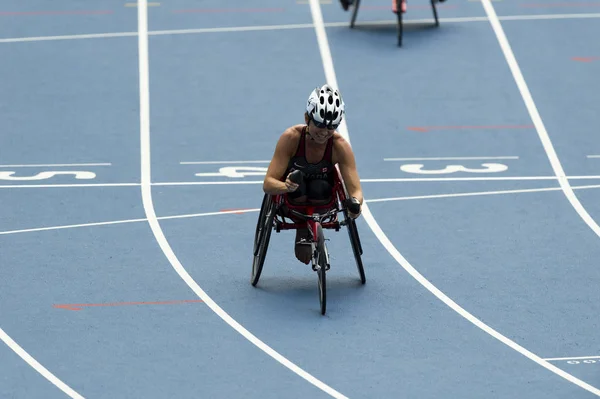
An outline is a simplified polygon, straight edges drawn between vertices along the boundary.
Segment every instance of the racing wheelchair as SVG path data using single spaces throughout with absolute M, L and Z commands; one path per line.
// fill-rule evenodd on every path
M 272 231 L 293 230 L 301 228 L 308 228 L 309 238 L 301 244 L 311 246 L 312 260 L 312 268 L 317 274 L 321 315 L 326 313 L 326 273 L 330 268 L 329 254 L 325 242 L 324 230 L 331 229 L 339 231 L 341 227 L 346 226 L 361 282 L 365 285 L 366 279 L 361 256 L 363 252 L 355 220 L 349 217 L 349 211 L 355 214 L 360 212 L 360 205 L 354 198 L 350 198 L 338 166 L 336 163 L 334 177 L 334 184 L 331 198 L 327 204 L 301 205 L 291 203 L 286 194 L 264 195 L 259 215 L 255 233 L 251 279 L 251 285 L 256 286 L 261 275 Z M 301 171 L 293 171 L 289 179 L 298 183 Z M 343 214 L 343 220 L 338 220 L 338 212 Z

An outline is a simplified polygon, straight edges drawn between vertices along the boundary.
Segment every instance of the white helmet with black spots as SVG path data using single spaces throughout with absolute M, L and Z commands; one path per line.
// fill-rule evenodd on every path
M 342 121 L 345 111 L 345 105 L 338 90 L 333 89 L 330 85 L 326 84 L 321 87 L 315 88 L 309 97 L 307 104 L 306 111 L 310 119 L 312 119 L 315 125 L 320 128 L 336 129 Z

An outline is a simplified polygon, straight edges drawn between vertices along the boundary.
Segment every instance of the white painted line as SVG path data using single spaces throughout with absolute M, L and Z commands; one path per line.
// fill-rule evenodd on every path
M 149 73 L 148 39 L 147 20 L 147 0 L 138 0 L 138 22 L 139 70 L 140 112 L 141 170 L 141 187 L 143 206 L 150 226 L 158 244 L 174 269 L 185 282 L 204 303 L 225 322 L 258 348 L 294 373 L 303 378 L 311 384 L 337 399 L 348 399 L 343 395 L 310 374 L 286 358 L 259 339 L 229 315 L 207 295 L 185 269 L 175 254 L 167 240 L 157 218 L 153 204 L 151 179 L 150 124 Z
M 428 199 L 450 198 L 457 197 L 482 196 L 489 195 L 524 193 L 551 191 L 559 191 L 560 187 L 555 187 L 551 188 L 526 189 L 514 190 L 491 191 L 477 192 L 456 193 L 450 194 L 439 194 L 429 195 L 413 196 L 397 197 L 377 199 L 366 200 L 366 202 L 371 203 L 399 201 L 409 200 Z M 595 186 L 599 188 L 600 186 Z
M 170 182 L 156 183 L 152 183 L 153 186 L 184 186 L 207 185 L 236 185 L 257 184 L 261 184 L 265 183 L 261 180 L 259 181 L 215 181 L 193 182 L 195 181 L 187 182 Z
M 0 235 L 6 235 L 23 233 L 36 232 L 58 230 L 76 228 L 87 227 L 100 226 L 122 224 L 140 222 L 148 221 L 144 217 L 142 219 L 130 219 L 114 221 L 102 222 L 97 222 L 81 224 L 76 224 L 55 226 L 36 228 L 22 229 L 16 230 L 0 231 Z
M 544 125 L 516 59 L 500 22 L 493 6 L 489 0 L 482 0 L 482 4 L 489 19 L 494 32 L 519 90 L 538 134 L 541 142 L 560 185 L 566 197 L 580 217 L 599 238 L 600 236 L 600 227 L 588 213 L 578 199 L 572 189 L 567 178 Z M 600 389 L 590 385 L 561 370 L 563 374 L 559 374 L 570 381 L 595 395 L 600 396 Z
M 420 274 L 399 252 L 380 227 L 370 211 L 368 204 L 364 204 L 362 214 L 369 226 L 385 248 L 403 268 L 421 284 L 449 307 L 483 331 L 541 366 L 586 390 L 600 396 L 600 390 L 560 369 L 501 334 L 468 312 L 451 299 Z M 327 37 L 323 24 L 320 5 L 317 0 L 310 0 L 310 5 L 325 72 L 328 83 L 338 88 L 332 58 L 327 41 Z M 340 133 L 347 137 L 346 125 L 342 124 L 340 128 Z M 487 7 L 492 7 L 488 0 L 482 0 Z
M 130 219 L 102 222 L 96 222 L 80 224 L 76 224 L 44 227 L 14 230 L 0 231 L 0 235 L 5 235 L 35 232 L 58 230 L 76 228 L 102 226 L 135 223 L 149 221 L 145 218 L 140 218 L 136 219 Z M 202 217 L 207 216 L 222 215 L 242 213 L 252 212 L 256 212 L 260 210 L 259 208 L 255 209 L 243 209 L 227 211 L 221 211 L 202 213 L 188 214 L 157 217 L 158 220 L 164 220 Z
M 498 17 L 499 20 L 504 21 L 509 21 L 532 20 L 544 20 L 567 19 L 589 19 L 600 18 L 600 13 L 580 13 L 578 14 L 556 14 L 534 15 L 526 15 L 504 16 Z
M 158 35 L 197 34 L 205 33 L 263 31 L 298 29 L 309 29 L 313 28 L 313 24 L 289 24 L 287 25 L 255 26 L 220 28 L 193 29 L 175 30 L 149 31 L 149 36 Z M 116 33 L 84 34 L 72 35 L 27 37 L 17 38 L 8 38 L 0 39 L 0 43 L 34 42 L 43 41 L 73 40 L 88 39 L 96 39 L 122 37 L 133 37 L 137 36 L 137 32 L 118 32 Z M 504 16 L 498 19 L 508 21 L 529 20 L 572 19 L 593 19 L 600 18 L 600 13 L 586 13 L 582 14 L 558 14 L 536 15 L 526 15 Z M 457 23 L 480 22 L 487 22 L 487 17 L 465 17 L 463 18 L 440 18 L 440 23 Z M 384 21 L 373 21 L 357 22 L 356 26 L 387 25 L 397 25 L 397 20 L 386 20 Z M 348 26 L 348 22 L 336 22 L 323 24 L 328 28 L 334 28 L 338 27 L 343 28 Z M 425 23 L 430 23 L 431 19 L 409 19 L 404 22 L 410 24 Z
M 7 334 L 0 327 L 0 339 L 12 350 L 41 375 L 71 398 L 78 399 L 83 399 L 83 397 L 78 393 L 53 374 L 30 355 Z
M 582 357 L 572 357 L 552 358 L 547 358 L 543 360 L 552 361 L 573 360 L 595 359 L 600 359 L 600 356 L 584 356 Z
M 445 198 L 464 197 L 476 196 L 495 195 L 507 194 L 528 193 L 552 191 L 560 191 L 561 187 L 554 187 L 550 188 L 521 189 L 511 190 L 489 191 L 445 194 L 440 194 L 416 196 L 397 197 L 377 199 L 365 200 L 366 202 L 371 203 L 384 202 L 410 200 L 429 199 Z M 589 189 L 600 188 L 600 185 L 590 185 L 586 186 L 573 187 L 573 189 Z
M 387 178 L 365 179 L 361 179 L 361 183 L 374 183 L 397 182 L 433 182 L 456 181 L 531 181 L 554 180 L 558 180 L 557 176 L 516 176 L 498 177 L 492 176 L 490 177 L 447 177 L 415 178 Z M 600 179 L 600 176 L 571 176 L 566 179 L 578 180 L 595 179 Z
M 0 39 L 0 43 L 6 43 L 29 42 L 49 41 L 70 40 L 93 39 L 107 38 L 126 37 L 133 37 L 138 35 L 134 32 L 119 32 L 117 33 L 87 34 L 70 35 L 52 36 L 25 37 L 19 38 L 8 38 Z
M 519 156 L 492 156 L 488 157 L 432 157 L 410 158 L 384 158 L 384 161 L 410 161 L 431 160 L 489 160 L 493 159 L 496 160 L 519 159 Z
M 406 182 L 439 182 L 462 181 L 479 181 L 483 182 L 500 181 L 534 181 L 557 180 L 557 176 L 512 176 L 502 177 L 493 176 L 489 177 L 466 177 L 412 178 L 370 178 L 361 179 L 361 183 L 383 183 Z M 140 186 L 140 183 L 94 183 L 88 184 L 85 183 L 81 184 L 22 184 L 0 185 L 0 189 L 44 188 L 83 188 L 96 187 L 100 188 L 105 187 L 135 187 Z M 214 185 L 248 185 L 263 184 L 262 180 L 248 181 L 244 180 L 236 181 L 231 179 L 226 181 L 192 181 L 170 182 L 161 182 L 151 183 L 152 186 L 191 186 Z M 566 176 L 566 179 L 573 180 L 593 180 L 600 179 L 600 175 L 588 175 L 586 176 Z
M 0 185 L 0 189 L 5 189 L 36 188 L 78 188 L 101 187 L 135 187 L 141 185 L 138 183 L 84 183 L 80 184 L 20 184 L 4 185 Z
M 312 24 L 286 24 L 282 25 L 249 26 L 237 27 L 211 28 L 191 29 L 171 30 L 153 31 L 148 33 L 150 36 L 169 35 L 194 34 L 211 33 L 229 33 L 240 32 L 263 31 L 273 31 L 297 29 L 305 29 L 312 28 Z
M 600 155 L 588 155 L 587 158 L 600 158 Z
M 111 163 L 76 163 L 74 164 L 33 164 L 11 165 L 0 165 L 0 168 L 17 168 L 38 167 L 67 167 L 90 166 L 111 166 Z
M 468 196 L 498 195 L 505 194 L 529 193 L 553 191 L 560 191 L 561 187 L 555 187 L 551 188 L 522 189 L 516 190 L 491 191 L 443 194 L 416 196 L 396 197 L 366 200 L 364 202 L 373 203 L 408 200 L 431 199 L 448 198 Z M 137 219 L 129 219 L 113 221 L 54 226 L 14 230 L 0 231 L 0 235 L 4 235 L 24 233 L 87 227 L 124 224 L 131 223 L 145 222 L 149 219 L 143 218 Z M 157 217 L 158 220 L 163 220 L 180 219 L 243 213 L 258 212 L 260 208 L 251 208 L 249 209 L 239 209 L 228 211 L 218 211 L 202 213 L 176 215 Z M 577 186 L 573 187 L 574 190 L 585 189 L 593 189 L 600 188 L 600 185 L 588 185 L 584 186 Z
M 588 213 L 575 195 L 571 187 L 547 132 L 545 126 L 534 102 L 516 59 L 493 6 L 489 0 L 482 0 L 482 3 L 509 67 L 529 113 L 551 165 L 560 185 L 569 201 L 575 210 L 586 224 L 600 237 L 600 227 Z
M 201 161 L 193 162 L 195 161 L 189 162 L 180 162 L 180 164 L 185 165 L 193 165 L 214 164 L 244 164 L 265 163 L 270 163 L 270 160 L 251 160 L 247 161 Z
M 234 214 L 243 213 L 256 212 L 260 211 L 260 208 L 251 208 L 249 209 L 239 209 L 227 211 L 221 211 L 205 213 L 186 214 L 160 217 L 157 218 L 160 220 L 169 220 L 174 219 L 191 218 L 208 216 L 221 215 Z

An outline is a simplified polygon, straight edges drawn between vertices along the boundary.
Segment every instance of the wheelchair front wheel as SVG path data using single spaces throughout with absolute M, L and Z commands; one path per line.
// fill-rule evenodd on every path
M 251 279 L 251 283 L 254 287 L 258 283 L 263 267 L 273 226 L 273 221 L 275 214 L 275 207 L 270 195 L 265 194 L 261 207 L 255 233 L 255 238 L 253 255 L 253 261 Z
M 322 225 L 317 223 L 317 236 L 315 240 L 316 244 L 315 253 L 316 251 L 316 270 L 318 277 L 318 283 L 320 306 L 321 313 L 323 316 L 326 312 L 326 295 L 327 291 L 326 286 L 326 272 L 329 267 L 329 259 L 324 237 Z

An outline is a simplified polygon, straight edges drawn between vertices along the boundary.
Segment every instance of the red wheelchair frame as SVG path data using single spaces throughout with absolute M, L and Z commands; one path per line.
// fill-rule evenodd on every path
M 335 165 L 334 183 L 331 199 L 325 204 L 295 204 L 290 201 L 287 194 L 264 195 L 255 233 L 254 256 L 251 280 L 252 285 L 256 286 L 261 275 L 272 230 L 278 233 L 283 230 L 296 230 L 302 228 L 308 228 L 310 238 L 301 244 L 311 245 L 312 259 L 312 269 L 318 273 L 319 293 L 322 314 L 325 314 L 326 304 L 326 272 L 330 267 L 328 251 L 325 244 L 324 229 L 334 229 L 338 231 L 342 226 L 346 226 L 362 284 L 366 282 L 361 256 L 363 252 L 355 220 L 349 217 L 348 210 L 345 205 L 349 197 L 339 167 Z M 344 214 L 344 221 L 339 221 L 337 215 L 340 211 Z

